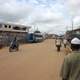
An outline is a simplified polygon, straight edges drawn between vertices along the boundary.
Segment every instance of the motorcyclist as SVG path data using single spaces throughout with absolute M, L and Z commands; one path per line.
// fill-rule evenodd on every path
M 19 45 L 16 37 L 14 37 L 14 38 L 10 45 L 10 48 L 14 49 L 18 49 L 18 47 Z

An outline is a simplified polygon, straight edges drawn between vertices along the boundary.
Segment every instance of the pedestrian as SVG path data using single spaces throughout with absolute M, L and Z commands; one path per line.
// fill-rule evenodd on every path
M 71 47 L 67 44 L 65 48 L 64 46 L 64 51 L 65 55 L 67 55 L 71 53 L 72 51 Z
M 64 48 L 66 48 L 66 46 L 68 43 L 67 39 L 65 39 L 63 40 Z
M 62 39 L 58 38 L 55 40 L 56 48 L 57 46 L 57 51 L 60 52 L 61 44 L 61 40 Z
M 60 77 L 61 75 L 62 80 L 80 80 L 80 39 L 76 38 L 73 38 L 71 41 L 71 43 L 72 53 L 66 56 L 65 57 L 61 68 L 61 72 Z

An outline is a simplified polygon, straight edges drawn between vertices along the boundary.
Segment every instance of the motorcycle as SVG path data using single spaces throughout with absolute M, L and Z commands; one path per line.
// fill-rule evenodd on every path
M 18 43 L 14 44 L 12 42 L 9 48 L 9 52 L 18 51 L 19 49 L 19 44 Z

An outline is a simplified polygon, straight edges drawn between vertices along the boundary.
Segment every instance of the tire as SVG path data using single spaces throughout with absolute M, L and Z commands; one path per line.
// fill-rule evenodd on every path
M 12 52 L 12 50 L 13 49 L 9 48 L 9 52 Z
M 17 51 L 20 49 L 17 47 L 16 50 Z

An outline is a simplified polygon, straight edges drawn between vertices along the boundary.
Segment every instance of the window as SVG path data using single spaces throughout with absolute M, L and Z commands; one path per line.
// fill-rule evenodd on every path
M 5 28 L 7 28 L 7 25 L 5 25 Z
M 26 27 L 25 27 L 23 28 L 22 29 L 22 30 L 26 30 Z
M 9 25 L 9 28 L 11 28 L 11 25 Z
M 0 28 L 2 28 L 2 24 L 0 24 Z
M 19 30 L 21 29 L 17 26 L 13 27 L 14 30 Z

